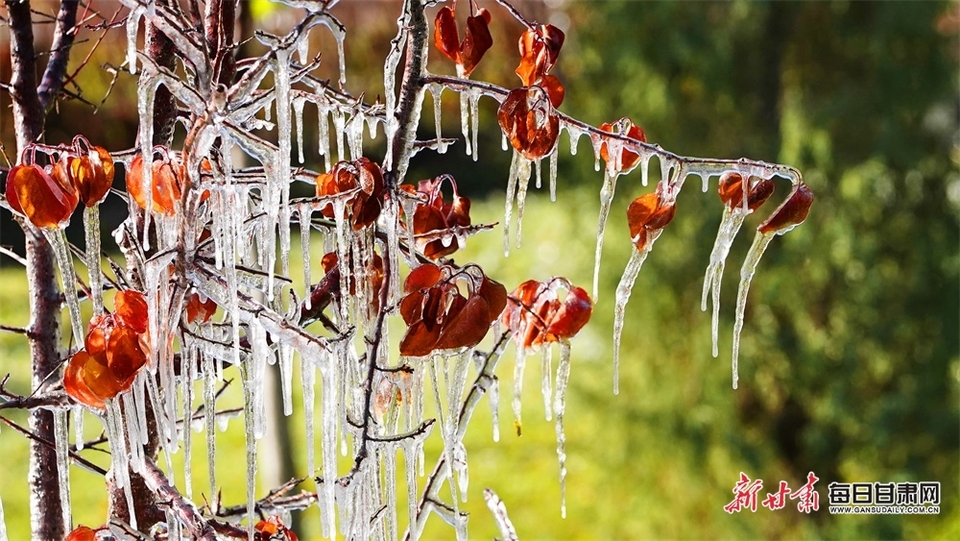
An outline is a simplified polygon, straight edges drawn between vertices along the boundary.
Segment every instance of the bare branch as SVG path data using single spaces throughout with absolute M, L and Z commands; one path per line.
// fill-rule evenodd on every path
M 39 101 L 43 108 L 47 109 L 61 89 L 63 85 L 70 53 L 76 34 L 76 13 L 79 2 L 78 0 L 61 0 L 60 7 L 56 20 L 56 30 L 54 36 L 51 55 L 44 72 L 38 92 Z

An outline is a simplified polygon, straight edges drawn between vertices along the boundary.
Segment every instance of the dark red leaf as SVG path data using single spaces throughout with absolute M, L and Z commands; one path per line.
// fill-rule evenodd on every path
M 765 234 L 772 233 L 783 233 L 802 223 L 805 219 L 814 200 L 814 196 L 811 190 L 803 183 L 795 186 L 789 197 L 779 206 L 769 218 L 758 227 L 758 231 Z

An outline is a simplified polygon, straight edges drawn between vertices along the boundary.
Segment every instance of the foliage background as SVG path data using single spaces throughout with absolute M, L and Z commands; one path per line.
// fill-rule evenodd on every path
M 960 137 L 958 133 L 958 13 L 956 3 L 856 2 L 564 2 L 518 2 L 529 18 L 564 26 L 568 36 L 555 71 L 568 88 L 563 110 L 596 125 L 627 115 L 646 129 L 648 139 L 683 155 L 760 158 L 796 166 L 818 197 L 806 224 L 772 244 L 753 284 L 743 337 L 740 390 L 730 390 L 729 355 L 737 272 L 752 233 L 745 231 L 728 261 L 721 315 L 721 356 L 710 357 L 709 314 L 699 311 L 700 287 L 722 208 L 714 192 L 700 193 L 692 180 L 679 198 L 677 218 L 665 232 L 641 273 L 627 312 L 619 396 L 611 395 L 611 342 L 613 291 L 630 252 L 623 212 L 630 199 L 643 192 L 637 173 L 621 179 L 607 234 L 599 297 L 593 321 L 575 341 L 573 376 L 568 407 L 568 519 L 560 520 L 553 427 L 542 420 L 537 362 L 530 358 L 524 389 L 524 436 L 512 435 L 509 408 L 513 363 L 501 363 L 501 442 L 491 442 L 488 414 L 478 416 L 467 440 L 471 472 L 471 534 L 488 538 L 496 533 L 479 491 L 490 486 L 504 499 L 522 538 L 960 538 L 960 334 L 960 226 Z M 475 261 L 510 289 L 524 279 L 563 274 L 584 285 L 590 280 L 601 174 L 594 171 L 588 144 L 576 156 L 562 156 L 557 204 L 538 194 L 526 207 L 522 249 L 503 259 L 498 231 L 472 239 L 458 261 Z M 458 144 L 444 157 L 420 156 L 410 180 L 451 171 L 475 200 L 474 222 L 500 222 L 509 155 L 500 151 L 492 102 L 482 101 L 481 167 L 473 166 Z M 830 516 L 826 510 L 826 485 L 833 481 L 941 481 L 942 501 L 940 516 Z M 77 100 L 64 102 L 48 121 L 47 142 L 66 141 L 78 132 L 111 149 L 129 148 L 135 132 L 135 78 L 122 74 L 112 95 L 97 115 Z M 382 60 L 397 12 L 396 2 L 344 2 L 340 12 L 347 25 L 348 89 L 382 93 Z M 729 515 L 722 510 L 741 471 L 773 488 L 781 478 L 797 488 L 810 470 L 820 477 L 821 510 L 808 516 L 790 508 Z M 26 441 L 3 425 L 0 429 L 0 489 L 11 539 L 27 539 Z M 480 2 L 493 13 L 495 46 L 473 77 L 512 87 L 517 27 L 498 6 Z M 79 523 L 101 524 L 106 516 L 100 478 L 73 469 L 73 497 Z M 0 279 L 0 323 L 25 324 L 25 279 L 6 259 Z M 119 63 L 124 37 L 117 31 L 78 80 L 87 100 L 99 102 L 111 77 L 96 66 Z M 10 388 L 28 393 L 26 345 L 18 336 L 0 333 L 0 373 L 12 373 Z M 227 500 L 242 500 L 242 478 L 232 479 L 228 445 L 217 448 Z M 269 4 L 254 2 L 257 25 L 287 24 Z M 6 94 L 0 106 L 0 135 L 7 149 L 14 147 Z M 456 98 L 445 93 L 445 134 L 458 133 Z M 335 71 L 333 42 L 325 34 L 313 43 L 324 55 L 329 76 Z M 17 244 L 16 226 L 5 220 L 0 231 L 3 245 Z M 234 421 L 230 432 L 242 457 L 242 426 Z M 446 526 L 433 523 L 427 537 L 448 538 Z M 301 530 L 308 539 L 319 521 L 308 515 Z M 294 441 L 302 445 L 302 421 L 291 421 Z M 433 71 L 451 73 L 452 67 L 434 55 Z M 9 80 L 9 56 L 2 55 L 0 79 Z M 426 108 L 423 133 L 432 134 L 432 114 Z M 201 459 L 194 473 L 199 488 L 206 473 Z M 94 438 L 100 428 L 88 418 L 87 435 Z M 107 228 L 123 219 L 122 212 L 105 220 Z M 74 64 L 91 45 L 79 45 Z

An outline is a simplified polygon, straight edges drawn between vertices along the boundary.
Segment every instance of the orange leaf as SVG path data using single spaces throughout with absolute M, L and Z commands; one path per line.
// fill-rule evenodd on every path
M 115 315 L 120 325 L 129 327 L 138 333 L 145 333 L 148 328 L 148 308 L 144 295 L 138 291 L 132 290 L 122 290 L 116 293 L 114 300 L 115 310 Z
M 490 311 L 487 302 L 480 296 L 473 296 L 462 306 L 444 326 L 436 345 L 436 349 L 451 349 L 474 346 L 482 340 L 489 329 L 491 322 Z
M 181 195 L 181 188 L 183 181 L 184 173 L 182 165 L 172 160 L 168 155 L 151 163 L 151 174 L 153 211 L 170 216 L 174 215 L 176 211 L 175 203 L 179 202 Z M 146 195 L 143 188 L 143 160 L 142 155 L 138 155 L 133 160 L 126 176 L 126 182 L 127 190 L 141 209 L 146 209 Z
M 217 304 L 212 299 L 208 298 L 199 292 L 195 291 L 189 295 L 186 304 L 186 321 L 189 323 L 204 323 L 210 320 L 216 312 L 217 308 Z
M 69 158 L 69 166 L 70 180 L 77 191 L 80 199 L 87 207 L 93 207 L 102 201 L 106 196 L 111 188 L 114 176 L 114 163 L 112 158 L 106 150 L 100 147 L 92 147 L 86 156 L 73 157 Z
M 632 241 L 638 250 L 644 250 L 648 237 L 648 232 L 663 228 L 672 220 L 675 214 L 675 204 L 671 203 L 667 204 L 662 201 L 659 192 L 651 192 L 636 198 L 627 208 L 627 219 Z
M 805 220 L 814 199 L 812 191 L 803 183 L 795 186 L 789 197 L 777 208 L 771 216 L 758 227 L 758 231 L 765 234 L 772 233 L 785 233 Z
M 80 350 L 70 359 L 64 371 L 63 381 L 65 392 L 76 400 L 93 408 L 101 409 L 105 408 L 104 401 L 95 393 L 90 388 L 84 379 L 84 368 L 89 360 L 89 355 L 85 350 Z
M 64 539 L 64 541 L 95 541 L 97 538 L 97 533 L 99 529 L 95 530 L 85 526 L 80 525 L 69 533 Z
M 6 186 L 6 196 L 12 208 L 26 215 L 32 224 L 41 228 L 65 227 L 78 203 L 78 195 L 68 180 L 50 174 L 35 164 L 15 166 L 9 171 Z
M 427 263 L 420 266 L 413 270 L 407 277 L 404 283 L 404 293 L 411 293 L 425 289 L 437 284 L 442 276 L 442 270 L 436 265 Z
M 382 173 L 378 165 L 367 158 L 362 157 L 352 162 L 344 161 L 338 162 L 331 171 L 320 175 L 316 179 L 317 188 L 316 192 L 319 197 L 333 196 L 353 190 L 357 190 L 346 199 L 347 217 L 351 222 L 354 230 L 358 230 L 375 222 L 381 211 L 384 188 Z M 334 204 L 329 203 L 320 209 L 323 214 L 329 218 L 335 218 Z

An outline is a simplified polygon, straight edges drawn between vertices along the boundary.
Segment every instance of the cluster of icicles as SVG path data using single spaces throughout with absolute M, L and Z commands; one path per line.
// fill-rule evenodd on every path
M 154 256 L 138 262 L 149 312 L 149 336 L 154 337 L 147 368 L 138 374 L 130 390 L 106 401 L 105 427 L 112 448 L 113 474 L 132 510 L 133 500 L 127 471 L 143 472 L 148 408 L 153 410 L 170 480 L 174 477 L 171 455 L 184 451 L 183 493 L 190 501 L 200 491 L 209 499 L 218 492 L 215 464 L 216 434 L 231 416 L 217 412 L 216 403 L 225 367 L 237 366 L 243 378 L 248 531 L 252 540 L 256 500 L 257 443 L 268 427 L 263 392 L 265 371 L 279 369 L 284 415 L 293 414 L 293 364 L 299 359 L 305 420 L 307 470 L 317 475 L 316 496 L 323 537 L 395 539 L 399 535 L 397 502 L 397 453 L 404 455 L 410 538 L 418 538 L 430 512 L 454 525 L 458 539 L 466 538 L 466 518 L 458 508 L 467 495 L 466 423 L 480 396 L 466 387 L 470 364 L 478 371 L 477 383 L 491 400 L 494 440 L 498 439 L 498 384 L 492 371 L 506 346 L 503 337 L 488 352 L 474 351 L 415 359 L 391 359 L 387 329 L 368 308 L 375 293 L 370 286 L 336 304 L 330 336 L 318 337 L 299 327 L 300 298 L 309 309 L 313 239 L 352 269 L 340 273 L 340 292 L 357 289 L 348 276 L 363 282 L 374 256 L 389 260 L 387 306 L 395 306 L 400 299 L 398 262 L 417 263 L 399 248 L 405 234 L 398 226 L 402 203 L 388 199 L 376 228 L 354 229 L 347 218 L 349 191 L 331 198 L 290 199 L 290 184 L 297 180 L 288 161 L 295 147 L 299 163 L 304 163 L 303 111 L 308 102 L 319 112 L 318 149 L 328 171 L 336 161 L 361 159 L 365 132 L 373 139 L 381 125 L 389 140 L 397 134 L 395 76 L 402 47 L 395 48 L 385 62 L 386 104 L 368 107 L 308 76 L 310 29 L 325 24 L 338 40 L 343 83 L 342 26 L 326 13 L 314 13 L 285 37 L 258 36 L 273 52 L 242 70 L 238 81 L 214 108 L 175 76 L 141 60 L 138 101 L 145 208 L 152 206 L 153 102 L 158 86 L 165 86 L 194 116 L 210 118 L 195 134 L 190 153 L 181 157 L 193 183 L 193 197 L 171 214 L 146 212 L 141 236 L 132 223 L 117 231 Z M 639 166 L 642 186 L 647 186 L 650 158 L 660 161 L 660 201 L 672 204 L 688 175 L 700 175 L 704 192 L 712 176 L 737 172 L 747 194 L 755 183 L 778 175 L 802 186 L 794 169 L 776 165 L 686 159 L 627 137 L 610 137 L 563 117 L 559 129 L 568 131 L 570 154 L 576 154 L 580 137 L 589 136 L 598 172 L 606 153 L 597 250 L 597 269 L 607 217 L 618 177 Z M 523 357 L 535 349 L 542 353 L 542 391 L 547 419 L 556 416 L 561 489 L 564 477 L 563 413 L 570 358 L 569 343 L 562 342 L 560 361 L 554 372 L 550 347 L 518 348 L 513 408 L 519 426 Z M 546 156 L 532 161 L 515 151 L 509 175 L 504 225 L 505 252 L 509 250 L 510 228 L 516 207 L 515 240 L 519 247 L 525 195 L 533 172 L 540 189 L 542 158 L 548 159 L 550 197 L 555 200 L 559 143 Z M 727 206 L 705 276 L 703 309 L 712 297 L 714 353 L 716 357 L 720 279 L 729 249 L 749 210 L 744 196 L 742 205 Z M 181 327 L 184 293 L 175 286 L 178 253 L 199 254 L 185 266 L 187 282 L 224 309 L 223 322 Z M 661 231 L 656 229 L 634 251 L 616 291 L 614 341 L 616 366 L 625 308 L 638 272 Z M 741 270 L 734 336 L 734 380 L 747 291 L 758 262 L 771 238 L 789 227 L 759 233 Z M 478 159 L 478 103 L 483 94 L 502 101 L 501 93 L 464 84 L 460 89 L 461 119 L 467 153 Z M 64 497 L 64 521 L 70 525 L 67 410 L 55 413 L 56 445 Z M 298 297 L 288 281 L 291 224 L 299 224 L 306 290 Z M 417 484 L 425 472 L 424 442 L 437 424 L 444 442 L 443 454 L 421 497 Z M 205 434 L 209 477 L 203 489 L 196 487 L 190 463 L 195 429 Z M 173 17 L 162 17 L 131 0 L 129 4 L 130 70 L 136 70 L 135 37 L 142 16 L 152 16 L 160 26 L 172 24 Z M 440 103 L 444 85 L 431 84 L 436 130 L 435 151 L 444 152 L 449 143 L 440 136 Z M 203 65 L 195 43 L 185 37 L 174 43 L 194 65 Z M 440 422 L 424 421 L 424 396 L 433 393 Z M 246 170 L 231 162 L 236 147 L 260 166 Z M 366 456 L 348 472 L 338 468 L 339 456 Z M 181 538 L 179 519 L 167 508 L 170 538 Z M 74 407 L 75 444 L 82 448 L 81 410 Z M 253 129 L 276 130 L 276 145 L 251 134 Z M 360 434 L 368 406 L 377 418 L 369 434 Z M 199 175 L 201 158 L 217 154 L 218 162 Z M 358 353 L 357 342 L 374 338 L 378 346 Z M 437 504 L 443 483 L 449 484 L 449 504 Z M 368 363 L 395 369 L 378 371 L 369 382 Z M 628 150 L 639 157 L 625 168 L 621 156 Z M 275 87 L 266 91 L 259 86 L 271 72 Z M 333 205 L 334 220 L 324 220 L 320 209 Z M 365 401 L 368 385 L 375 389 L 373 405 Z M 75 292 L 68 298 L 72 314 L 78 303 Z M 400 158 L 387 153 L 384 169 Z M 210 191 L 204 205 L 198 203 L 202 191 Z M 289 294 L 293 300 L 284 305 L 281 294 Z M 318 434 L 320 454 L 313 452 Z

